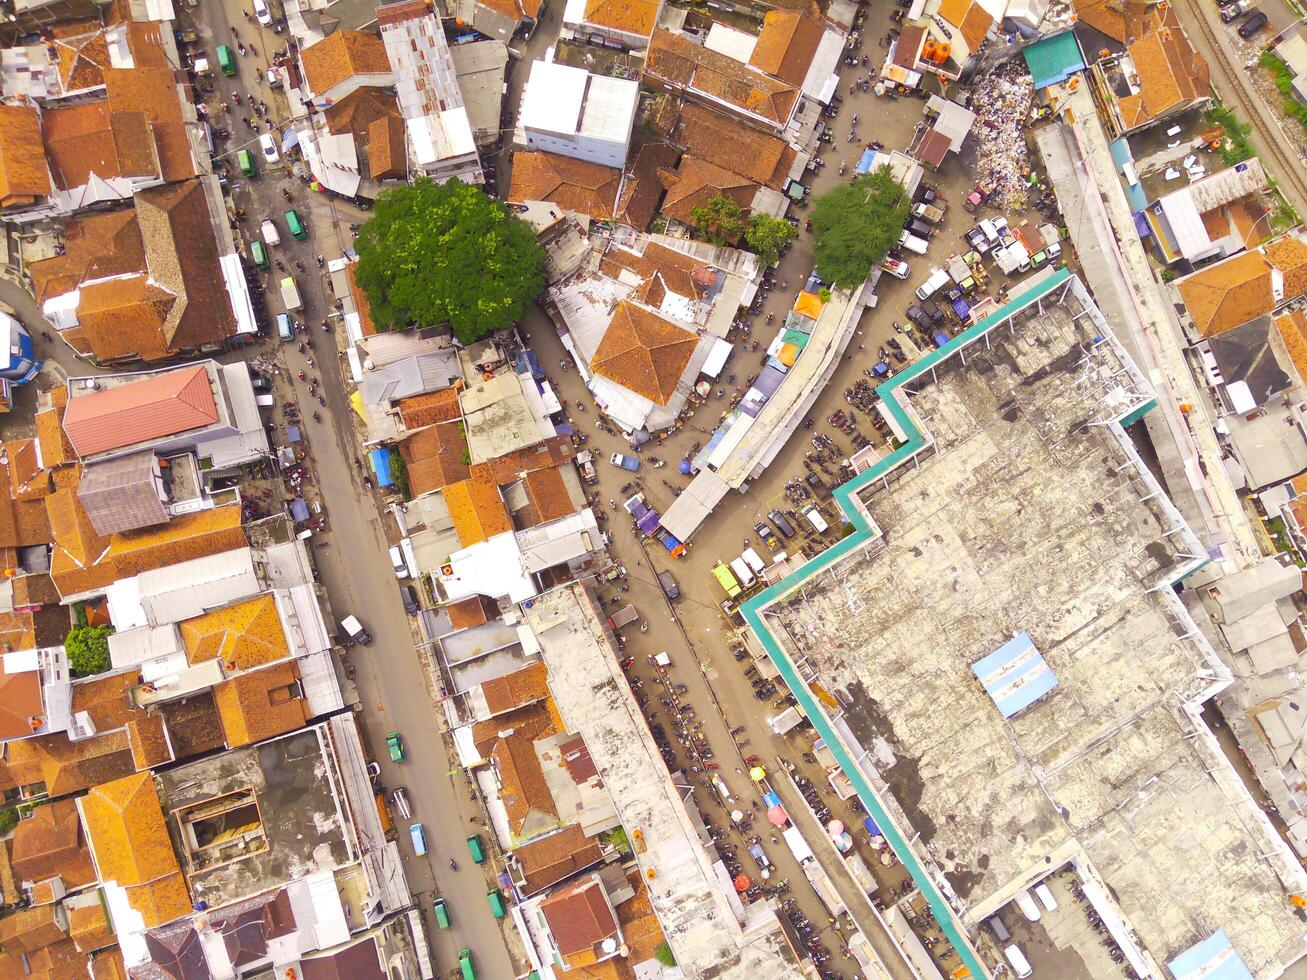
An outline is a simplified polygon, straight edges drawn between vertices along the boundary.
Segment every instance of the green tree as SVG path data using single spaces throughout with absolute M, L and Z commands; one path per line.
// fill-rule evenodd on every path
M 773 265 L 777 260 L 782 249 L 797 236 L 795 228 L 789 221 L 770 217 L 762 214 L 754 214 L 750 217 L 744 236 L 749 248 L 757 254 L 765 265 Z
M 455 179 L 439 184 L 423 178 L 413 186 L 390 189 L 378 197 L 372 217 L 361 228 L 356 244 L 359 260 L 356 276 L 370 303 L 372 316 L 379 329 L 400 331 L 412 325 L 431 326 L 448 323 L 459 340 L 468 345 L 520 320 L 546 284 L 544 251 L 530 226 L 478 188 Z
M 655 950 L 655 958 L 662 964 L 666 966 L 672 967 L 676 965 L 676 959 L 668 943 L 665 942 L 660 944 Z
M 64 644 L 70 666 L 73 672 L 79 676 L 88 676 L 110 669 L 110 660 L 108 638 L 114 631 L 112 626 L 105 625 L 95 626 L 83 626 L 75 626 L 67 636 Z
M 837 286 L 851 288 L 865 281 L 871 271 L 896 244 L 910 212 L 911 202 L 904 187 L 892 177 L 886 166 L 871 173 L 859 176 L 849 185 L 838 187 L 817 198 L 812 212 L 815 268 L 820 278 Z
M 737 242 L 744 233 L 747 225 L 743 210 L 735 201 L 724 196 L 718 195 L 709 199 L 704 205 L 692 207 L 690 211 L 690 219 L 695 229 L 715 245 L 722 245 Z

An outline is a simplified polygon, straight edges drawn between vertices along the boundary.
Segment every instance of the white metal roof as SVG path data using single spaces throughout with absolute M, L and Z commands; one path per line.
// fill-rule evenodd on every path
M 748 64 L 752 56 L 758 40 L 756 36 L 720 23 L 713 23 L 703 44 L 707 49 L 727 56 L 743 64 Z
M 531 71 L 521 103 L 520 122 L 522 126 L 547 132 L 571 135 L 579 132 L 582 109 L 585 101 L 588 73 L 583 69 L 556 63 L 537 61 L 531 65 Z
M 179 563 L 160 569 L 144 572 L 135 577 L 144 622 L 154 625 L 179 622 L 232 602 L 259 594 L 261 587 L 253 565 L 252 549 L 247 547 Z
M 671 534 L 682 542 L 688 541 L 728 491 L 730 486 L 714 472 L 706 469 L 699 472 L 686 488 L 661 517 L 660 524 Z
M 580 131 L 582 135 L 592 138 L 624 143 L 630 135 L 634 121 L 639 98 L 639 84 L 634 80 L 590 75 L 581 118 Z

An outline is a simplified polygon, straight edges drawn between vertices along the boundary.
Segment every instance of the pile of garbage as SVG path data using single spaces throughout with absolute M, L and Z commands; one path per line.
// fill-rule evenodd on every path
M 992 191 L 988 203 L 999 209 L 1021 210 L 1026 206 L 1026 181 L 1030 166 L 1026 135 L 1034 100 L 1033 80 L 1024 63 L 1018 60 L 1004 63 L 977 77 L 972 83 L 966 104 L 978 117 L 970 135 L 977 152 L 977 184 Z

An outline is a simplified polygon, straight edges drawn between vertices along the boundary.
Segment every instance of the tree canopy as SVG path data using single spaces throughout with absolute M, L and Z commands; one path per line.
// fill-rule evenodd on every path
M 897 243 L 910 213 L 911 202 L 904 187 L 892 177 L 886 166 L 868 174 L 859 176 L 849 185 L 838 187 L 816 198 L 812 214 L 815 268 L 818 276 L 825 281 L 841 287 L 851 288 L 865 281 L 872 270 Z
M 411 325 L 430 326 L 449 323 L 459 341 L 467 345 L 519 321 L 546 284 L 545 253 L 530 225 L 478 188 L 454 179 L 441 184 L 422 178 L 414 186 L 390 189 L 378 197 L 374 212 L 360 230 L 356 244 L 359 259 L 356 276 L 369 301 L 374 322 L 380 330 L 403 330 Z
M 745 240 L 751 250 L 759 256 L 764 265 L 773 265 L 777 260 L 781 250 L 796 237 L 795 227 L 787 220 L 773 218 L 762 214 L 752 214 L 744 234 Z
M 690 218 L 695 229 L 712 243 L 720 246 L 737 242 L 746 231 L 746 221 L 743 209 L 733 200 L 721 195 L 716 195 L 708 200 L 704 205 L 691 207 Z
M 73 628 L 66 637 L 64 645 L 69 664 L 73 672 L 79 676 L 87 676 L 107 670 L 110 666 L 110 658 L 108 638 L 114 631 L 112 626 L 107 625 L 93 626 L 80 625 Z

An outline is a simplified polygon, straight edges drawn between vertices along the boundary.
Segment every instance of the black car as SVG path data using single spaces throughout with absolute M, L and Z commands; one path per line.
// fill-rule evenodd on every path
M 1262 30 L 1267 25 L 1268 21 L 1266 14 L 1260 11 L 1256 11 L 1247 18 L 1243 22 L 1238 29 L 1238 35 L 1246 41 Z
M 400 587 L 401 595 L 405 612 L 410 615 L 416 615 L 420 609 L 417 593 L 413 585 L 404 585 Z
M 929 328 L 931 321 L 927 313 L 919 305 L 912 305 L 907 309 L 906 314 L 907 318 L 924 330 Z
M 795 536 L 796 532 L 793 526 L 783 513 L 776 509 L 769 511 L 768 516 L 772 521 L 783 536 L 787 538 L 791 538 Z
M 918 203 L 933 204 L 938 195 L 933 187 L 923 182 L 918 187 L 914 195 L 914 203 Z
M 944 313 L 938 305 L 933 300 L 928 300 L 922 303 L 922 308 L 932 325 L 941 322 L 944 318 Z
M 931 238 L 936 230 L 934 226 L 915 217 L 909 219 L 904 228 L 920 238 L 927 239 Z

